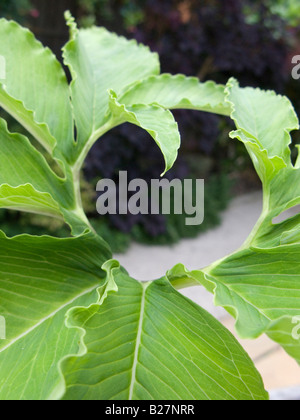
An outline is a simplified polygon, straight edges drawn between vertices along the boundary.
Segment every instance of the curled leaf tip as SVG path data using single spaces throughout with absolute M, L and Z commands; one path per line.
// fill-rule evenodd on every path
M 71 40 L 75 39 L 76 36 L 78 32 L 78 29 L 77 24 L 74 18 L 69 10 L 68 10 L 66 11 L 65 11 L 64 15 L 66 22 L 66 23 L 69 28 L 70 38 Z

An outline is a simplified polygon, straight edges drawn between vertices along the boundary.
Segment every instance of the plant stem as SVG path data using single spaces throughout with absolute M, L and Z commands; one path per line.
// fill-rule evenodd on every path
M 112 118 L 99 129 L 94 131 L 93 132 L 84 146 L 75 163 L 71 168 L 72 180 L 74 188 L 76 206 L 75 208 L 75 212 L 78 217 L 95 233 L 96 233 L 94 229 L 91 225 L 85 213 L 83 206 L 81 195 L 81 187 L 80 183 L 81 171 L 83 164 L 90 150 L 96 141 L 106 133 L 113 128 L 119 124 Z

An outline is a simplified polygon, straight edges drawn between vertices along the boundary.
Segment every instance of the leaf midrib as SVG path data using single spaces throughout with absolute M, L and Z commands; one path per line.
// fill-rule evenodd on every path
M 152 282 L 148 282 L 146 283 L 142 283 L 143 292 L 142 293 L 141 302 L 140 313 L 139 322 L 136 341 L 134 355 L 131 380 L 129 391 L 129 400 L 132 400 L 133 398 L 134 387 L 136 382 L 136 374 L 138 362 L 138 356 L 141 343 L 142 334 L 142 330 L 144 318 L 145 310 L 145 305 L 146 291 L 149 286 Z

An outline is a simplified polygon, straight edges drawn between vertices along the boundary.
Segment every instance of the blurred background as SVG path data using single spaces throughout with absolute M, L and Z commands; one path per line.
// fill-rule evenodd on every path
M 30 28 L 45 46 L 49 46 L 61 61 L 61 48 L 68 39 L 68 32 L 62 14 L 69 8 L 81 27 L 88 27 L 95 24 L 103 26 L 128 38 L 135 38 L 160 54 L 163 72 L 178 73 L 199 77 L 202 82 L 211 79 L 224 84 L 233 75 L 244 85 L 272 89 L 289 97 L 300 115 L 300 82 L 291 77 L 291 58 L 300 52 L 300 4 L 298 0 L 247 1 L 235 0 L 71 0 L 0 0 L 0 15 L 9 19 L 13 19 Z M 119 170 L 128 170 L 129 179 L 140 178 L 148 180 L 158 177 L 163 167 L 162 157 L 155 144 L 146 133 L 134 126 L 124 125 L 114 130 L 94 146 L 87 159 L 82 176 L 82 191 L 86 210 L 95 228 L 111 245 L 115 252 L 125 252 L 132 240 L 149 244 L 173 244 L 184 238 L 194 237 L 220 223 L 220 215 L 233 197 L 260 189 L 260 185 L 249 158 L 241 144 L 228 140 L 228 132 L 233 128 L 229 119 L 192 111 L 175 111 L 175 116 L 179 124 L 182 137 L 182 147 L 178 161 L 167 178 L 204 178 L 206 183 L 205 223 L 198 227 L 185 227 L 185 215 L 121 216 L 110 216 L 100 219 L 96 213 L 95 183 L 103 176 L 117 180 Z M 25 231 L 34 234 L 47 232 L 60 236 L 68 234 L 66 227 L 38 216 L 19 214 L 15 212 L 0 211 L 0 223 L 9 236 Z M 10 129 L 18 129 L 11 120 Z M 299 136 L 294 135 L 294 142 L 300 142 Z

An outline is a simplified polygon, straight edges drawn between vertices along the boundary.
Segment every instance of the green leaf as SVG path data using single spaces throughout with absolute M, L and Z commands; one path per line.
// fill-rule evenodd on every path
M 7 129 L 6 121 L 0 119 L 0 193 L 5 192 L 6 196 L 0 199 L 0 207 L 23 211 L 28 211 L 43 214 L 47 214 L 55 217 L 62 218 L 62 214 L 65 219 L 73 228 L 74 232 L 80 233 L 88 227 L 83 216 L 76 207 L 73 185 L 68 180 L 60 178 L 51 170 L 43 156 L 33 147 L 27 138 L 19 134 L 11 134 Z M 81 223 L 81 227 L 76 230 L 76 225 Z
M 225 87 L 217 84 L 211 81 L 204 83 L 200 83 L 199 79 L 182 75 L 173 76 L 169 74 L 163 74 L 159 76 L 151 76 L 145 80 L 136 83 L 132 86 L 119 98 L 121 102 L 127 106 L 131 106 L 135 104 L 157 104 L 168 109 L 189 109 L 216 113 L 219 114 L 229 116 L 231 112 L 231 108 L 225 99 Z
M 57 176 L 50 168 L 44 157 L 31 144 L 27 138 L 19 134 L 12 134 L 7 130 L 7 126 L 5 121 L 0 118 L 0 194 L 5 192 L 6 196 L 0 196 L 0 207 L 21 211 L 32 212 L 59 218 L 64 218 L 71 228 L 74 235 L 80 235 L 86 230 L 91 228 L 82 208 L 80 203 L 77 202 L 75 196 L 75 188 L 79 188 L 79 185 L 73 185 L 73 179 L 69 168 L 65 166 L 68 178 L 64 179 Z
M 293 319 L 300 314 L 300 214 L 276 224 L 273 220 L 284 211 L 300 203 L 300 169 L 292 165 L 290 150 L 290 131 L 298 127 L 298 121 L 291 105 L 287 99 L 270 92 L 265 92 L 258 89 L 240 88 L 235 80 L 230 80 L 227 90 L 228 98 L 233 110 L 233 117 L 238 129 L 232 136 L 244 142 L 253 160 L 256 169 L 262 180 L 264 192 L 262 214 L 251 234 L 240 250 L 203 270 L 190 272 L 186 271 L 182 265 L 169 272 L 172 284 L 179 287 L 194 280 L 205 286 L 209 291 L 215 294 L 215 303 L 227 309 L 237 319 L 236 330 L 242 338 L 255 338 L 266 332 L 270 337 L 283 346 L 286 351 L 300 363 L 300 340 L 295 339 Z
M 68 160 L 67 150 L 73 145 L 73 123 L 72 112 L 69 97 L 69 88 L 65 74 L 55 56 L 48 48 L 44 48 L 34 37 L 30 31 L 21 27 L 16 22 L 0 19 L 0 56 L 4 57 L 6 64 L 6 78 L 0 85 L 0 105 L 23 125 L 45 148 L 48 152 L 52 154 L 57 143 L 57 151 L 54 155 L 60 159 L 63 157 Z
M 33 400 L 49 398 L 60 381 L 58 365 L 63 356 L 78 353 L 78 338 L 76 332 L 65 327 L 64 318 L 68 309 L 77 305 L 88 305 L 97 300 L 97 289 L 103 281 L 104 272 L 101 268 L 102 264 L 112 256 L 103 241 L 91 234 L 69 239 L 56 239 L 48 237 L 33 237 L 25 235 L 11 239 L 6 238 L 4 234 L 0 233 L 0 312 L 6 321 L 7 340 L 0 340 L 0 400 Z
M 159 146 L 164 156 L 166 164 L 164 175 L 173 165 L 176 159 L 180 145 L 180 135 L 178 132 L 178 127 L 174 125 L 173 117 L 169 110 L 181 108 L 217 113 L 229 116 L 231 111 L 230 105 L 226 102 L 225 87 L 212 82 L 200 83 L 197 78 L 189 78 L 182 75 L 173 76 L 168 74 L 164 74 L 159 76 L 151 76 L 141 81 L 136 82 L 126 90 L 124 94 L 119 96 L 114 92 L 110 90 L 110 106 L 114 117 L 117 123 L 127 121 L 137 125 L 147 130 L 155 140 Z M 166 110 L 164 114 L 162 108 Z
M 240 336 L 244 338 L 255 338 L 265 332 L 269 334 L 284 347 L 286 351 L 300 363 L 300 341 L 294 338 L 292 332 L 295 326 L 292 321 L 295 316 L 299 316 L 300 312 L 300 245 L 285 246 L 265 249 L 252 248 L 242 251 L 226 259 L 215 267 L 205 271 L 207 280 L 215 284 L 216 304 L 231 308 L 235 313 L 237 319 L 236 328 Z M 272 336 L 274 327 L 277 331 L 277 337 Z M 277 325 L 281 325 L 280 330 Z
M 291 167 L 291 157 L 289 145 L 291 144 L 290 132 L 299 128 L 299 124 L 297 116 L 289 100 L 285 97 L 280 96 L 271 91 L 267 92 L 259 89 L 247 88 L 240 88 L 236 79 L 230 79 L 227 86 L 227 100 L 231 105 L 233 110 L 232 117 L 236 124 L 238 130 L 231 133 L 231 138 L 237 138 L 245 144 L 249 153 L 253 160 L 257 171 L 264 183 L 269 182 L 276 173 L 284 167 Z
M 299 128 L 298 119 L 292 106 L 287 98 L 277 95 L 273 92 L 265 92 L 258 89 L 246 88 L 242 90 L 234 79 L 229 81 L 227 90 L 228 98 L 234 110 L 233 117 L 239 130 L 232 133 L 232 137 L 243 141 L 253 159 L 256 169 L 262 180 L 264 193 L 263 202 L 263 212 L 254 230 L 246 243 L 259 248 L 268 248 L 286 244 L 292 244 L 298 242 L 291 239 L 297 237 L 297 231 L 300 227 L 298 215 L 277 225 L 272 221 L 284 212 L 300 203 L 300 169 L 292 164 L 290 147 L 291 141 L 290 132 Z M 247 117 L 247 109 L 251 110 Z
M 187 271 L 183 265 L 178 265 L 168 272 L 171 283 L 176 287 L 180 288 L 185 284 L 196 285 L 197 283 L 205 286 L 207 290 L 215 295 L 215 305 L 224 307 L 237 321 L 235 327 L 239 336 L 244 339 L 254 339 L 265 333 L 280 345 L 300 364 L 300 340 L 294 338 L 293 331 L 295 327 L 293 320 L 295 316 L 299 316 L 300 300 L 300 290 L 299 286 L 300 276 L 299 258 L 300 246 L 295 246 L 289 247 L 265 249 L 257 249 L 253 248 L 240 251 L 201 271 Z
M 173 166 L 175 161 L 176 161 L 181 140 L 177 124 L 171 112 L 157 105 L 135 105 L 126 107 L 126 106 L 118 101 L 116 93 L 110 90 L 110 109 L 115 119 L 121 123 L 125 122 L 129 122 L 138 126 L 146 130 L 153 138 L 161 150 L 164 157 L 166 166 L 163 175 Z
M 49 210 L 51 214 L 54 209 L 58 217 L 61 217 L 61 213 L 57 210 L 58 202 L 60 207 L 69 208 L 75 207 L 73 188 L 71 184 L 67 183 L 66 180 L 60 178 L 51 170 L 43 156 L 33 147 L 27 138 L 19 134 L 12 134 L 8 131 L 6 122 L 0 118 L 0 185 L 3 190 L 3 183 L 14 188 L 28 184 L 32 185 L 27 188 L 25 200 L 28 203 L 28 195 L 30 188 L 33 193 L 33 198 L 37 209 L 44 213 L 45 201 L 45 192 L 48 196 L 47 201 L 50 206 Z M 12 193 L 14 196 L 6 196 L 8 200 L 14 199 L 16 206 L 19 210 L 28 210 L 28 204 L 24 204 L 24 199 L 18 193 L 19 199 L 17 200 L 14 189 L 5 189 L 6 193 Z M 38 203 L 39 199 L 42 203 L 41 209 Z
M 14 210 L 23 211 L 31 213 L 37 213 L 46 215 L 58 218 L 62 217 L 60 214 L 60 209 L 57 203 L 53 199 L 50 194 L 46 193 L 42 193 L 37 191 L 33 188 L 31 184 L 28 184 L 17 187 L 12 187 L 6 184 L 2 184 L 0 187 L 0 208 L 4 208 Z
M 71 85 L 74 114 L 77 130 L 77 148 L 75 160 L 80 154 L 88 141 L 92 143 L 100 137 L 101 128 L 106 122 L 106 115 L 109 110 L 109 100 L 108 89 L 112 89 L 119 95 L 126 86 L 150 75 L 159 73 L 159 63 L 158 56 L 150 52 L 148 48 L 138 44 L 134 41 L 130 41 L 109 32 L 103 28 L 96 28 L 76 30 L 73 21 L 69 20 L 71 28 L 71 39 L 64 49 L 64 63 L 69 66 L 73 80 Z
M 217 321 L 205 311 L 192 302 L 175 291 L 166 279 L 144 284 L 131 279 L 128 275 L 114 266 L 114 273 L 119 290 L 118 294 L 110 294 L 102 305 L 92 305 L 87 308 L 76 308 L 69 312 L 68 323 L 69 327 L 78 328 L 82 335 L 81 355 L 67 357 L 62 363 L 61 368 L 65 378 L 66 387 L 65 400 L 144 400 L 179 400 L 183 399 L 194 400 L 222 399 L 227 400 L 268 399 L 261 379 L 252 362 L 231 334 Z

